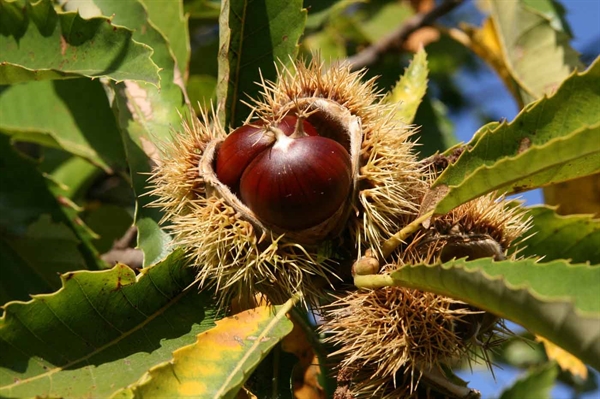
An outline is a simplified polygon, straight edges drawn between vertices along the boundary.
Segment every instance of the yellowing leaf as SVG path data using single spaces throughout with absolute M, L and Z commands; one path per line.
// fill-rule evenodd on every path
M 549 1 L 502 0 L 488 0 L 491 17 L 494 21 L 494 27 L 502 50 L 503 58 L 514 80 L 518 85 L 518 94 L 517 99 L 523 106 L 545 94 L 551 94 L 560 83 L 564 79 L 576 68 L 581 68 L 577 52 L 571 48 L 569 42 L 571 38 L 568 29 L 561 23 L 564 11 L 555 2 Z
M 289 300 L 285 305 L 274 307 L 263 306 L 242 312 L 216 322 L 216 327 L 198 335 L 196 343 L 181 348 L 173 352 L 173 359 L 150 369 L 138 382 L 128 389 L 118 393 L 118 397 L 152 398 L 158 397 L 234 398 L 254 369 L 276 344 L 292 330 L 292 323 L 285 315 L 293 307 L 294 300 Z
M 509 90 L 511 90 L 513 96 L 518 97 L 516 90 L 515 83 L 511 75 L 503 55 L 500 40 L 496 32 L 494 21 L 492 18 L 487 18 L 483 23 L 481 27 L 476 27 L 466 24 L 461 25 L 462 30 L 456 29 L 449 30 L 448 33 L 452 38 L 470 49 L 493 68 Z
M 545 202 L 550 205 L 558 205 L 557 213 L 564 215 L 571 214 L 591 214 L 600 217 L 600 174 L 594 174 L 545 187 L 543 190 Z
M 576 376 L 580 376 L 583 380 L 587 379 L 588 371 L 584 363 L 572 354 L 559 347 L 550 341 L 540 336 L 536 336 L 536 340 L 543 343 L 547 354 L 550 360 L 555 360 L 561 368 L 562 370 L 567 371 Z
M 386 102 L 397 104 L 396 119 L 408 124 L 412 123 L 416 114 L 418 108 L 425 94 L 427 87 L 427 78 L 428 72 L 426 52 L 421 48 L 415 55 L 409 66 L 401 78 L 392 90 L 386 95 Z

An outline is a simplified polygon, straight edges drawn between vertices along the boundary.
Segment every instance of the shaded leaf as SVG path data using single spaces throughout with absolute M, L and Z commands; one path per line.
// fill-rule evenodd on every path
M 111 249 L 115 241 L 121 238 L 132 224 L 132 217 L 128 211 L 122 207 L 110 204 L 105 204 L 95 207 L 86 212 L 85 219 L 86 224 L 96 233 L 97 237 L 93 242 L 99 253 L 104 253 Z
M 526 256 L 543 256 L 542 262 L 547 262 L 557 259 L 569 259 L 574 263 L 580 263 L 589 262 L 593 265 L 600 264 L 600 220 L 587 215 L 562 216 L 556 213 L 554 209 L 543 206 L 528 208 L 528 215 L 532 217 L 532 227 L 525 235 L 530 236 L 524 243 L 525 248 L 519 253 Z
M 292 323 L 286 316 L 293 304 L 293 300 L 289 300 L 286 304 L 274 307 L 261 306 L 217 321 L 215 328 L 199 334 L 195 343 L 177 350 L 173 353 L 173 359 L 153 368 L 135 385 L 124 392 L 120 393 L 118 397 L 153 397 L 159 393 L 163 397 L 177 397 L 188 396 L 212 398 L 234 398 L 252 371 L 277 343 L 292 330 Z
M 323 349 L 317 332 L 314 327 L 310 323 L 308 314 L 302 312 L 295 308 L 290 314 L 290 318 L 293 323 L 293 330 L 282 340 L 281 347 L 282 351 L 290 353 L 294 355 L 296 359 L 292 375 L 292 385 L 294 398 L 299 399 L 323 399 L 333 395 L 333 383 L 327 379 L 328 370 L 325 365 L 327 364 L 327 355 Z M 329 388 L 330 392 L 326 392 L 325 388 Z M 321 385 L 322 381 L 326 383 Z
M 418 108 L 425 94 L 427 87 L 427 77 L 428 73 L 427 62 L 427 55 L 422 47 L 414 56 L 408 68 L 405 69 L 404 73 L 396 85 L 387 95 L 385 99 L 388 103 L 392 103 L 397 104 L 397 109 L 395 113 L 395 118 L 407 124 L 411 124 L 415 117 Z
M 17 236 L 0 236 L 0 263 L 2 267 L 2 278 L 0 282 L 0 305 L 11 300 L 27 300 L 31 294 L 47 293 L 60 288 L 60 274 L 75 270 L 87 269 L 88 267 L 78 247 L 80 241 L 73 231 L 63 223 L 54 223 L 49 214 L 44 214 L 36 221 L 30 224 L 24 234 Z
M 194 108 L 199 107 L 202 109 L 209 110 L 211 105 L 216 99 L 216 90 L 217 80 L 215 77 L 208 75 L 191 75 L 188 80 L 187 85 L 187 89 L 190 101 Z
M 561 81 L 566 78 L 573 70 L 582 66 L 576 51 L 572 49 L 569 43 L 571 35 L 563 19 L 563 11 L 558 3 L 552 0 L 531 1 L 525 0 L 488 0 L 492 17 L 504 58 L 505 63 L 517 85 L 521 104 L 526 104 L 554 91 Z
M 328 1 L 319 0 L 315 2 L 305 1 L 304 5 L 308 10 L 308 15 L 306 23 L 306 29 L 317 29 L 324 24 L 330 19 L 335 18 L 346 11 L 347 8 L 352 5 L 365 2 L 365 0 L 350 0 Z
M 510 123 L 493 124 L 487 125 L 478 132 L 470 148 L 463 152 L 459 159 L 445 170 L 432 186 L 433 191 L 445 194 L 435 209 L 436 213 L 445 213 L 460 204 L 494 190 L 515 193 L 593 173 L 600 170 L 600 115 L 597 111 L 600 106 L 600 58 L 586 71 L 572 76 L 564 82 L 554 95 L 532 104 L 525 109 Z
M 337 60 L 343 59 L 347 57 L 346 44 L 345 39 L 338 34 L 336 29 L 328 26 L 324 28 L 324 29 L 307 36 L 302 41 L 302 56 L 308 58 L 317 53 L 321 56 L 326 65 Z
M 600 302 L 597 297 L 600 284 L 600 268 L 582 264 L 576 265 L 560 260 L 547 263 L 536 263 L 535 259 L 495 262 L 488 258 L 474 261 L 456 260 L 442 264 L 405 266 L 388 275 L 355 276 L 355 286 L 371 288 L 394 285 L 413 288 L 436 293 L 464 301 L 477 307 L 522 325 L 533 333 L 547 338 L 595 368 L 600 368 Z
M 419 158 L 424 158 L 432 155 L 439 151 L 442 152 L 459 142 L 454 132 L 454 126 L 448 115 L 448 109 L 441 101 L 426 94 L 418 108 L 416 113 L 414 122 L 419 128 L 414 138 L 418 141 L 419 145 L 416 149 L 419 153 Z
M 370 43 L 374 43 L 391 33 L 395 29 L 405 20 L 415 14 L 414 11 L 406 2 L 390 2 L 378 8 L 376 12 L 367 20 L 360 24 L 360 29 Z
M 136 381 L 149 367 L 169 359 L 173 350 L 194 342 L 197 334 L 213 326 L 213 310 L 208 292 L 198 294 L 195 287 L 184 290 L 193 280 L 193 270 L 184 266 L 182 253 L 175 253 L 164 262 L 146 270 L 139 277 L 126 265 L 118 265 L 110 270 L 99 272 L 74 272 L 62 276 L 63 288 L 55 293 L 35 296 L 30 302 L 11 302 L 4 307 L 5 312 L 0 321 L 0 383 L 0 396 L 23 397 L 41 396 L 54 397 L 107 397 L 112 393 Z
M 517 85 L 512 76 L 502 51 L 502 47 L 495 25 L 495 20 L 489 17 L 484 20 L 481 27 L 475 27 L 464 23 L 460 25 L 462 29 L 448 29 L 449 36 L 470 49 L 493 68 L 508 89 L 517 100 L 521 99 Z
M 186 13 L 190 15 L 191 18 L 206 19 L 218 19 L 220 12 L 220 5 L 218 0 L 186 0 L 184 3 L 184 9 Z
M 29 294 L 48 292 L 60 287 L 60 279 L 56 273 L 80 269 L 99 269 L 102 265 L 88 241 L 84 240 L 82 228 L 72 216 L 67 207 L 61 205 L 48 187 L 49 182 L 38 172 L 34 163 L 17 153 L 12 147 L 7 136 L 0 134 L 0 263 L 2 271 L 2 278 L 0 282 L 0 303 L 16 299 L 28 299 Z
M 112 172 L 113 168 L 125 169 L 127 165 L 125 159 L 122 141 L 105 93 L 100 82 L 86 79 L 74 79 L 63 81 L 54 81 L 32 82 L 11 86 L 0 92 L 0 131 L 11 135 L 15 141 L 35 142 L 46 146 L 57 147 L 88 160 L 108 172 Z
M 164 36 L 167 41 L 177 63 L 178 69 L 184 82 L 187 81 L 188 71 L 188 66 L 190 59 L 190 37 L 188 29 L 188 18 L 183 11 L 183 0 L 176 0 L 165 7 L 164 1 L 160 0 L 142 0 L 148 12 L 149 19 Z
M 571 214 L 592 214 L 600 218 L 600 174 L 596 174 L 583 177 L 548 186 L 543 189 L 545 204 L 558 206 L 557 212 L 564 215 Z
M 302 0 L 283 1 L 277 0 L 268 0 L 257 2 L 246 0 L 223 0 L 220 19 L 219 75 L 217 89 L 217 94 L 221 112 L 220 119 L 224 126 L 239 126 L 251 110 L 240 101 L 248 101 L 248 97 L 256 97 L 260 90 L 256 82 L 260 82 L 261 76 L 266 80 L 276 80 L 276 64 L 280 62 L 287 66 L 295 58 L 298 51 L 298 41 L 303 32 L 306 19 L 306 10 L 302 9 Z
M 132 33 L 129 29 L 113 25 L 109 18 L 103 17 L 84 19 L 76 12 L 56 12 L 52 1 L 46 0 L 35 2 L 20 0 L 14 1 L 0 0 L 0 46 L 3 50 L 0 66 L 0 84 L 10 84 L 32 80 L 61 79 L 74 76 L 105 77 L 118 81 L 129 79 L 149 82 L 158 86 L 159 82 L 158 67 L 151 61 L 152 48 L 132 40 Z
M 134 39 L 149 45 L 154 49 L 153 60 L 160 66 L 161 86 L 160 90 L 148 84 L 127 81 L 117 84 L 112 84 L 111 88 L 115 93 L 113 108 L 122 132 L 134 190 L 137 197 L 137 204 L 135 222 L 138 229 L 138 245 L 144 253 L 144 266 L 151 265 L 165 258 L 171 250 L 169 246 L 170 236 L 157 225 L 163 214 L 156 209 L 145 207 L 153 198 L 143 195 L 148 191 L 147 173 L 151 172 L 158 151 L 155 143 L 161 140 L 170 140 L 171 129 L 180 126 L 180 116 L 178 112 L 187 113 L 182 77 L 175 73 L 175 62 L 164 37 L 148 20 L 148 14 L 139 0 L 125 0 L 117 2 L 106 0 L 95 0 L 94 2 L 105 16 L 114 14 L 113 22 L 127 26 L 134 30 Z
M 551 399 L 551 392 L 558 374 L 558 369 L 555 363 L 546 363 L 527 372 L 524 376 L 520 378 L 510 387 L 504 390 L 501 394 L 500 399 L 519 399 L 526 398 L 547 399 Z

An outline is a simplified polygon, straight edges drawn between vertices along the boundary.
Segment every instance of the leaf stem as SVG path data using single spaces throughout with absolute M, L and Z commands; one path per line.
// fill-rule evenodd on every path
M 398 286 L 397 282 L 388 274 L 376 274 L 372 275 L 354 275 L 354 285 L 359 288 L 364 288 L 373 289 L 391 286 Z
M 389 238 L 383 243 L 382 248 L 382 254 L 384 259 L 391 255 L 397 248 L 397 247 L 403 243 L 405 239 L 415 232 L 421 228 L 421 224 L 428 219 L 433 215 L 433 210 L 432 210 L 419 217 L 412 222 L 401 230 Z

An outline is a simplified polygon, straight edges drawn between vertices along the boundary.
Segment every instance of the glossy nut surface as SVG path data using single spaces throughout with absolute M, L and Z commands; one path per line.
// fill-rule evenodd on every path
M 233 131 L 220 146 L 216 160 L 215 171 L 219 180 L 226 185 L 236 194 L 239 190 L 239 186 L 241 177 L 245 169 L 252 161 L 252 160 L 276 141 L 274 135 L 266 135 L 262 121 L 255 124 L 257 126 L 245 125 Z
M 336 213 L 347 199 L 352 185 L 352 167 L 349 153 L 342 145 L 332 139 L 320 136 L 314 127 L 304 119 L 300 121 L 294 116 L 286 116 L 275 126 L 268 127 L 261 123 L 242 126 L 229 135 L 219 148 L 215 163 L 215 171 L 220 182 L 226 184 L 256 216 L 263 223 L 291 231 L 303 230 L 320 224 Z
M 290 230 L 299 230 L 315 226 L 334 214 L 347 198 L 351 185 L 351 162 L 347 152 L 339 143 L 327 138 L 314 136 L 294 139 L 283 150 L 276 145 L 258 156 L 246 169 L 242 177 L 240 189 L 242 201 L 263 221 Z

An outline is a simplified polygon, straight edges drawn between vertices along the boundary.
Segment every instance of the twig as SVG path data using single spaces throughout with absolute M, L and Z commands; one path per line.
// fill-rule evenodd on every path
M 122 237 L 114 242 L 112 248 L 107 252 L 101 255 L 101 259 L 110 265 L 113 266 L 118 263 L 123 263 L 134 269 L 142 268 L 143 264 L 143 254 L 141 250 L 129 247 L 137 236 L 137 227 L 131 226 Z
M 391 50 L 400 48 L 401 46 L 413 32 L 423 27 L 432 25 L 437 19 L 448 13 L 461 4 L 464 0 L 445 0 L 438 6 L 425 13 L 419 13 L 410 18 L 388 35 L 377 42 L 364 49 L 353 56 L 348 58 L 347 61 L 351 66 L 351 70 L 356 70 L 372 64 L 378 60 L 381 55 Z
M 420 229 L 423 222 L 431 218 L 433 214 L 433 210 L 432 210 L 419 217 L 412 222 L 401 230 L 386 240 L 382 245 L 382 254 L 384 259 L 391 255 L 396 249 L 399 246 L 403 243 L 405 239 Z

